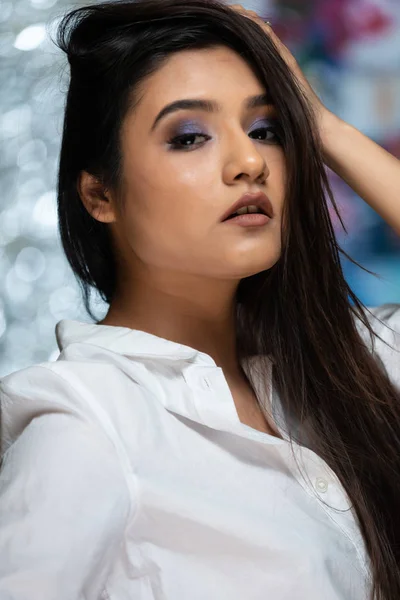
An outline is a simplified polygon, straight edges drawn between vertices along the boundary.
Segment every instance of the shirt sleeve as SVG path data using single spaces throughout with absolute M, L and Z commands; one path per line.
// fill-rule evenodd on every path
M 1 433 L 4 441 L 0 474 L 0 599 L 5 600 L 99 600 L 116 554 L 122 541 L 130 510 L 130 495 L 119 459 L 111 442 L 98 425 L 80 414 L 76 408 L 69 408 L 65 401 L 49 400 L 51 387 L 43 380 L 43 402 L 40 397 L 37 384 L 29 394 L 26 387 L 27 377 L 23 392 L 0 380 Z
M 376 355 L 382 362 L 393 384 L 400 389 L 400 304 L 392 303 L 388 303 L 375 307 L 368 307 L 372 314 L 367 313 L 367 317 L 373 329 L 384 341 L 376 338 L 374 342 Z M 360 333 L 369 348 L 371 349 L 370 339 L 367 331 L 365 327 L 361 322 L 357 322 Z

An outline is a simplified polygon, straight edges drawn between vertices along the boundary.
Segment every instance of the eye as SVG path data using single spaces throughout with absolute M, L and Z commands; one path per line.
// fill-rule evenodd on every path
M 189 151 L 201 145 L 206 142 L 193 143 L 198 138 L 211 139 L 211 137 L 201 132 L 193 132 L 176 136 L 168 141 L 168 144 L 172 150 L 178 150 Z M 254 129 L 249 135 L 258 134 L 256 135 L 263 137 L 259 141 L 266 143 L 280 144 L 282 140 L 281 128 L 278 123 L 276 123 L 271 125 Z
M 256 135 L 263 137 L 259 141 L 270 143 L 275 143 L 280 144 L 282 141 L 282 133 L 281 129 L 278 124 L 274 124 L 267 127 L 259 127 L 251 132 L 251 135 L 258 134 Z
M 194 132 L 177 136 L 171 139 L 168 143 L 171 147 L 172 150 L 182 150 L 187 151 L 194 147 L 201 145 L 201 143 L 194 144 L 190 143 L 197 138 L 206 138 L 210 139 L 210 136 L 203 134 L 200 132 Z

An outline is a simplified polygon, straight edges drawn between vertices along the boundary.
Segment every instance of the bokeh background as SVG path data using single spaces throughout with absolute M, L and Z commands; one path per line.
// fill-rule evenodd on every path
M 0 8 L 0 190 L 0 377 L 31 364 L 55 359 L 58 355 L 54 331 L 56 323 L 63 318 L 91 321 L 84 310 L 78 286 L 62 252 L 57 230 L 56 209 L 56 178 L 65 95 L 68 83 L 68 69 L 65 59 L 48 37 L 65 11 L 90 2 L 69 2 L 65 0 L 1 0 Z M 242 5 L 271 20 L 276 32 L 293 52 L 307 76 L 329 109 L 358 128 L 400 159 L 400 0 L 247 0 Z M 339 244 L 351 257 L 378 276 L 372 276 L 343 257 L 342 262 L 346 277 L 353 290 L 367 306 L 400 301 L 400 239 L 371 208 L 332 172 L 327 171 L 347 230 L 343 230 L 334 212 L 332 216 Z M 100 318 L 106 313 L 106 306 L 94 295 L 94 305 Z

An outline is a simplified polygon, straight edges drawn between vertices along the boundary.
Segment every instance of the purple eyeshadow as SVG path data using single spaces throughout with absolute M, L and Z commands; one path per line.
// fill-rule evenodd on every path
M 176 137 L 183 135 L 199 133 L 206 133 L 207 128 L 201 123 L 197 121 L 190 120 L 188 121 L 184 121 L 178 124 L 178 125 L 172 134 Z M 257 127 L 261 127 L 270 125 L 275 122 L 268 119 L 262 118 L 253 123 L 251 129 L 257 129 Z
M 204 130 L 204 126 L 199 123 L 195 121 L 189 121 L 181 123 L 180 123 L 176 130 L 175 129 L 174 135 L 178 136 L 187 134 L 196 133 Z
M 252 124 L 252 128 L 256 127 L 255 128 L 267 125 L 271 123 L 268 119 L 261 119 Z

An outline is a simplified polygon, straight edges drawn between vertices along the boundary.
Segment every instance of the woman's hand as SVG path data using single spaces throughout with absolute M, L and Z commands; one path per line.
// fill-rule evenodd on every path
M 280 54 L 291 70 L 312 106 L 315 114 L 322 146 L 325 164 L 334 171 L 370 206 L 400 235 L 400 161 L 353 126 L 347 123 L 326 108 L 316 94 L 302 72 L 295 58 L 288 49 L 275 34 L 271 26 L 260 18 L 255 11 L 244 9 L 240 4 L 229 5 L 240 14 L 251 19 L 261 27 L 274 43 Z
M 285 61 L 294 75 L 303 91 L 313 107 L 321 135 L 327 127 L 327 123 L 335 116 L 326 108 L 312 88 L 302 71 L 293 55 L 274 32 L 269 22 L 264 22 L 255 11 L 245 9 L 239 4 L 228 5 L 234 10 L 243 16 L 249 18 L 259 25 L 263 30 L 273 41 L 281 56 Z

